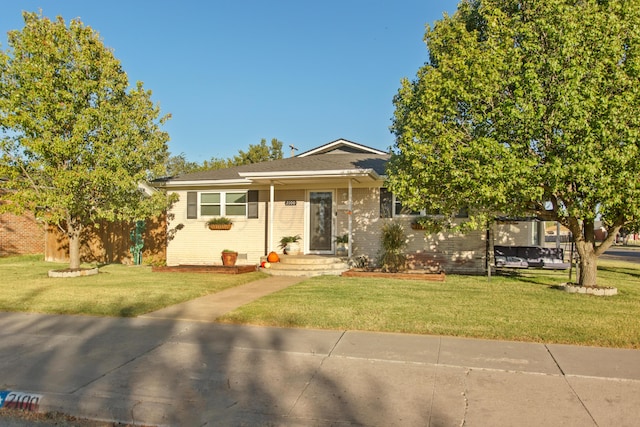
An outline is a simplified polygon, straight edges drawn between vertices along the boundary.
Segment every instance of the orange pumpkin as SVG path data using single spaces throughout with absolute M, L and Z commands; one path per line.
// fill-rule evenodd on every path
M 270 252 L 267 257 L 267 261 L 271 263 L 279 262 L 279 257 L 277 253 L 275 252 Z

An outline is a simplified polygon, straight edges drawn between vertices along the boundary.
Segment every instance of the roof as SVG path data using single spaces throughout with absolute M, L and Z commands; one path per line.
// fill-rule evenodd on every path
M 387 153 L 383 151 L 344 139 L 339 139 L 302 153 L 296 157 L 305 157 L 313 155 L 328 153 L 367 153 L 381 155 L 386 155 Z
M 337 140 L 294 157 L 239 166 L 222 169 L 202 171 L 156 181 L 154 183 L 169 186 L 237 184 L 266 183 L 310 179 L 315 180 L 322 178 L 352 178 L 360 180 L 382 180 L 385 173 L 385 167 L 390 155 L 375 149 L 344 140 Z

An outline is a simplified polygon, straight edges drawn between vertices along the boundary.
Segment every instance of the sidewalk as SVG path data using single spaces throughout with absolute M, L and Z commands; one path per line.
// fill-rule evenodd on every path
M 109 318 L 0 313 L 0 389 L 37 394 L 40 412 L 57 411 L 85 418 L 151 425 L 186 426 L 462 426 L 637 426 L 640 419 L 640 350 L 611 349 L 400 334 L 277 328 L 209 323 L 198 307 L 212 302 L 205 297 L 190 304 L 153 313 L 142 318 Z M 239 289 L 237 295 L 266 292 L 270 282 Z

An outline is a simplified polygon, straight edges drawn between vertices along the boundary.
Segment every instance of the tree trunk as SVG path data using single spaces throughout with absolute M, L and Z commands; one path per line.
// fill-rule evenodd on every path
M 611 227 L 608 231 L 607 238 L 598 245 L 595 244 L 594 221 L 586 221 L 582 224 L 575 218 L 570 218 L 566 224 L 572 233 L 574 238 L 577 250 L 580 258 L 578 284 L 581 286 L 597 286 L 597 262 L 600 255 L 610 247 L 615 240 L 615 237 L 620 230 L 620 226 Z
M 592 251 L 588 251 L 584 256 L 580 255 L 580 263 L 578 283 L 582 286 L 596 286 L 597 282 L 597 264 L 598 256 Z
M 80 236 L 82 228 L 81 224 L 76 220 L 70 219 L 67 224 L 67 234 L 69 242 L 69 256 L 70 260 L 69 267 L 71 269 L 79 269 L 81 264 L 80 253 Z

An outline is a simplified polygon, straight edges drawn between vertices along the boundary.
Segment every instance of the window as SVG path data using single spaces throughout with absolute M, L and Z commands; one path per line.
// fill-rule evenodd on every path
M 395 197 L 395 194 L 393 198 L 394 200 L 394 216 L 414 216 L 423 215 L 425 211 L 418 211 L 412 210 L 402 205 L 402 202 Z
M 246 216 L 247 212 L 247 195 L 246 191 L 241 193 L 225 193 L 225 203 L 226 211 L 225 215 L 232 216 Z
M 246 216 L 247 212 L 247 192 L 212 192 L 208 193 L 200 193 L 200 216 Z
M 239 216 L 251 218 L 258 218 L 258 190 L 251 190 L 249 191 L 228 191 L 206 192 L 187 192 L 187 218 L 195 219 L 200 217 L 221 216 Z
M 417 211 L 405 207 L 399 199 L 385 188 L 380 188 L 380 218 L 388 218 L 402 216 L 434 216 L 441 215 L 440 210 L 429 210 L 425 209 Z M 468 208 L 463 208 L 456 214 L 456 218 L 468 218 Z
M 420 215 L 420 212 L 411 210 L 403 206 L 401 202 L 390 192 L 385 188 L 380 188 L 380 218 L 389 218 L 397 216 L 414 215 Z
M 200 216 L 222 216 L 221 193 L 200 193 Z
M 380 218 L 389 218 L 393 217 L 392 211 L 393 205 L 393 197 L 392 193 L 385 188 L 380 188 Z

